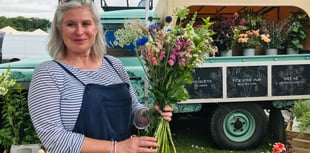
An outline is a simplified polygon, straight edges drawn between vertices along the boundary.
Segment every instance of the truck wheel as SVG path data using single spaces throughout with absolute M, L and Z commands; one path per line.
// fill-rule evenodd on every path
M 226 149 L 243 149 L 252 148 L 258 146 L 264 137 L 266 133 L 267 127 L 267 120 L 266 115 L 262 108 L 258 104 L 252 103 L 251 104 L 247 103 L 230 103 L 228 104 L 221 104 L 215 111 L 211 118 L 211 124 L 210 131 L 211 129 L 211 134 L 216 145 L 217 145 L 221 148 Z
M 269 121 L 269 126 L 271 134 L 272 137 L 276 140 L 280 141 L 284 141 L 285 139 L 285 134 L 284 119 L 282 115 L 282 113 L 280 109 L 279 109 L 274 108 L 270 110 Z

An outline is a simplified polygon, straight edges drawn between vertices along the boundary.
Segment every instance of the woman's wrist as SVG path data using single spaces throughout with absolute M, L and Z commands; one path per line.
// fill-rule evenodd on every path
M 117 141 L 116 140 L 112 140 L 111 142 L 111 146 L 110 153 L 116 153 L 116 147 Z
M 136 127 L 140 129 L 143 128 L 147 127 L 150 121 L 148 114 L 148 109 L 144 108 L 146 109 L 142 109 L 136 112 L 135 115 L 134 123 Z

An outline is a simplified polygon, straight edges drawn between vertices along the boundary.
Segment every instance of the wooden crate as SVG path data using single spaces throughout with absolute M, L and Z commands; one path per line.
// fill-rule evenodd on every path
M 288 124 L 286 130 L 286 137 L 288 145 L 289 150 L 293 151 L 295 153 L 310 153 L 310 133 L 303 133 L 301 134 L 300 132 L 292 131 L 292 126 L 293 122 L 291 119 Z

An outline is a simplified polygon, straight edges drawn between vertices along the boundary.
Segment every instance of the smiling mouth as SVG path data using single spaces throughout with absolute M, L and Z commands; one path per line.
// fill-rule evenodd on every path
M 74 42 L 81 43 L 87 40 L 85 39 L 73 39 Z

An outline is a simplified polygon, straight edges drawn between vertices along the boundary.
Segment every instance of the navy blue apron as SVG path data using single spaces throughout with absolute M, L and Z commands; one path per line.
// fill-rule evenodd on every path
M 82 104 L 73 132 L 75 132 L 83 134 L 87 137 L 104 140 L 113 140 L 120 141 L 130 137 L 131 133 L 130 131 L 131 111 L 131 103 L 132 105 L 131 96 L 129 90 L 129 85 L 126 83 L 113 84 L 108 86 L 96 84 L 86 84 L 86 85 L 60 63 L 56 62 L 68 73 L 74 77 L 82 83 L 85 87 Z M 104 57 L 109 64 L 113 67 L 114 71 L 116 71 L 119 77 L 121 77 L 117 70 L 113 66 L 108 58 Z

